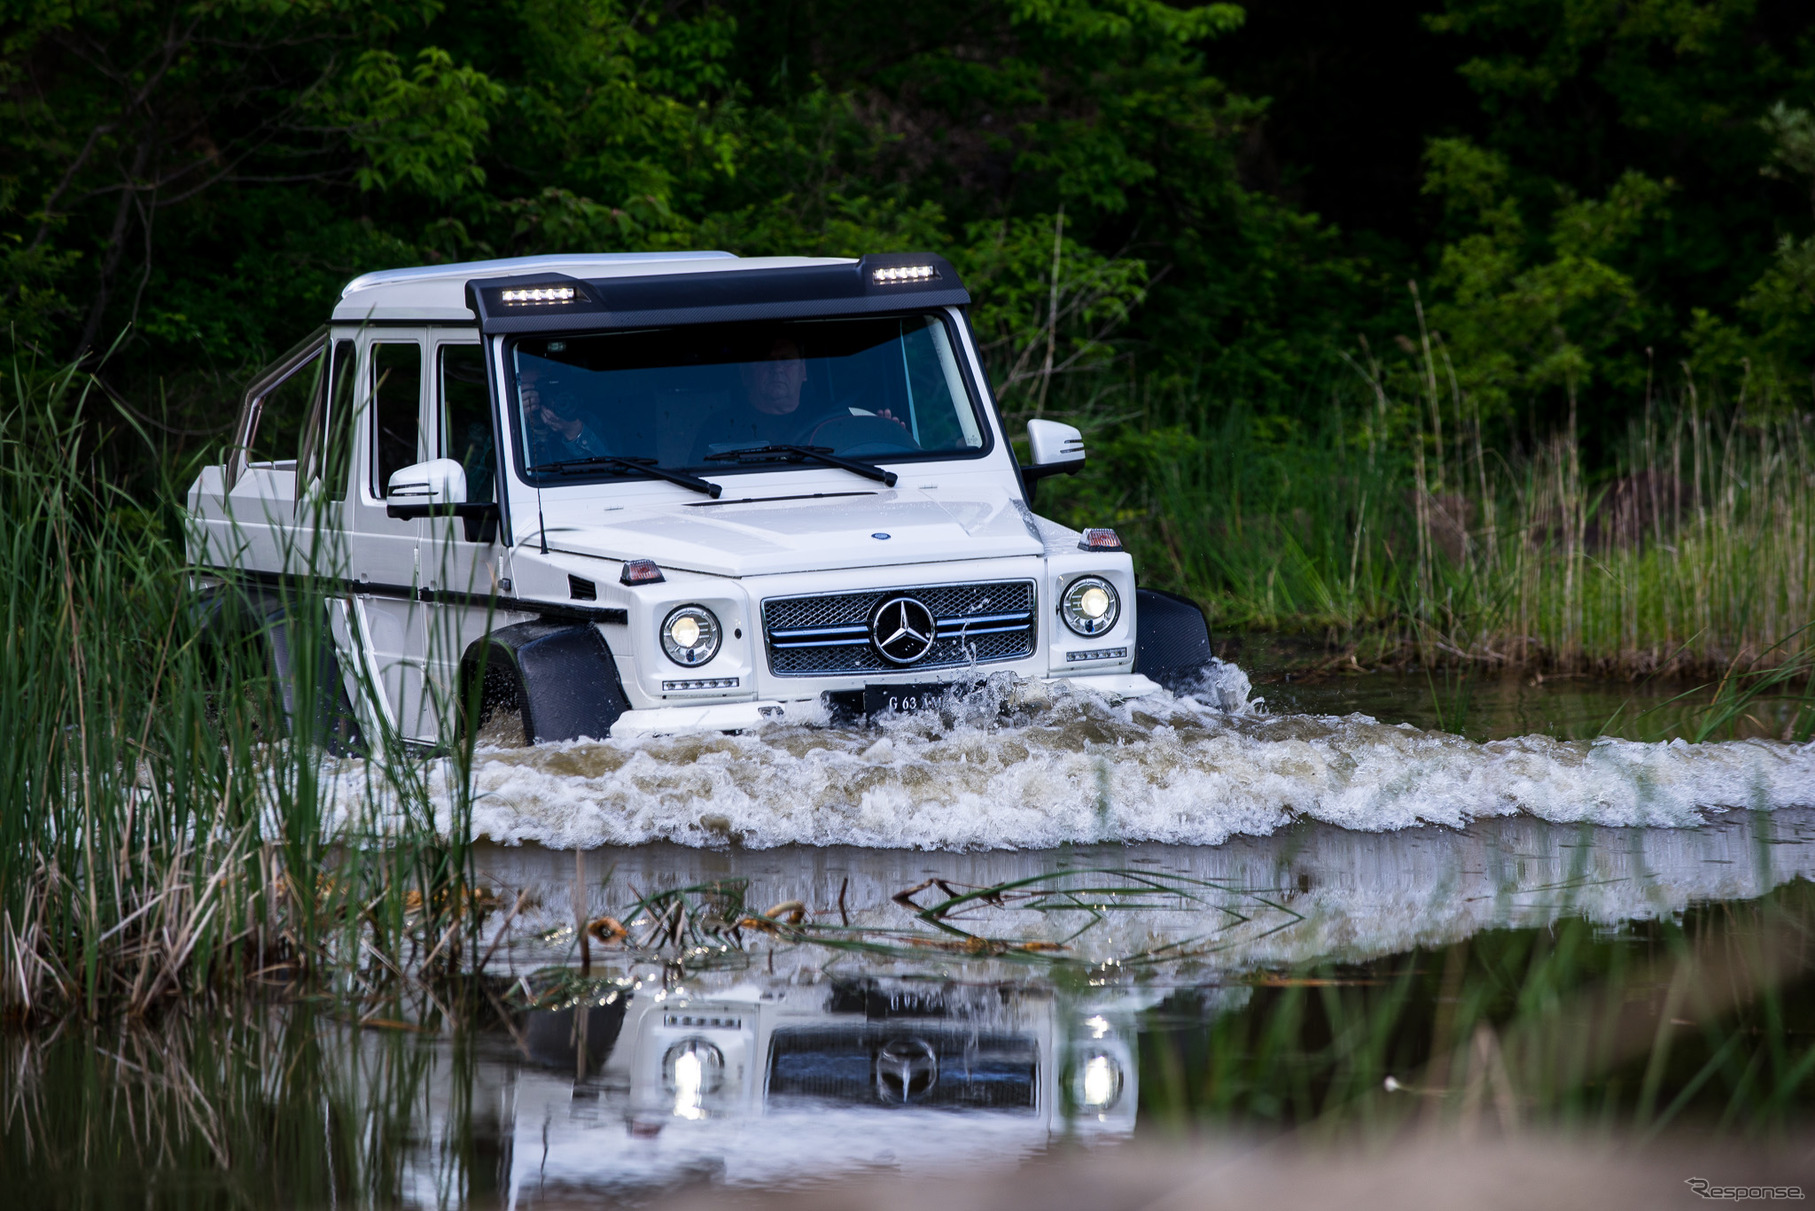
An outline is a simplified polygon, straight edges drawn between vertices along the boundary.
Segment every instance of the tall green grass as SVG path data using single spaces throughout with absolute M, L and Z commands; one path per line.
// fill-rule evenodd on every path
M 1489 449 L 1465 402 L 1437 391 L 1439 370 L 1425 399 L 1396 397 L 1377 365 L 1357 366 L 1367 405 L 1335 404 L 1312 425 L 1235 406 L 1216 409 L 1156 392 L 1113 413 L 1098 405 L 1092 466 L 1078 482 L 1053 484 L 1051 506 L 1076 523 L 1122 526 L 1145 579 L 1185 591 L 1204 603 L 1218 629 L 1317 632 L 1364 659 L 1629 676 L 1656 674 L 1738 675 L 1787 667 L 1802 681 L 1815 657 L 1815 416 L 1748 417 L 1742 410 L 1702 408 L 1691 391 L 1647 404 L 1601 472 L 1593 473 L 1573 422 L 1516 452 Z
M 353 773 L 360 783 L 337 802 L 313 701 L 320 672 L 314 660 L 295 660 L 300 708 L 287 720 L 262 619 L 241 611 L 236 632 L 209 626 L 190 582 L 175 504 L 145 507 L 121 494 L 85 459 L 90 435 L 62 418 L 80 413 L 92 381 L 71 368 L 40 375 L 16 365 L 0 415 L 0 581 L 5 629 L 0 648 L 0 873 L 0 1011 L 9 1017 L 150 1012 L 173 1000 L 278 980 L 349 997 L 370 1013 L 419 990 L 415 976 L 461 964 L 485 901 L 471 889 L 460 796 L 451 829 L 439 831 L 426 796 L 424 762 L 383 736 Z M 282 604 L 294 652 L 320 650 L 321 603 L 304 589 Z M 471 747 L 452 754 L 455 785 L 462 785 Z M 173 482 L 163 500 L 182 499 Z

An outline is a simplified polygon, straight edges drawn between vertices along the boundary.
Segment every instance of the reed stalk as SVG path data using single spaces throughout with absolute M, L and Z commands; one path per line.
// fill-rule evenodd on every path
M 91 442 L 71 421 L 93 384 L 73 367 L 42 375 L 16 364 L 0 416 L 0 604 L 6 624 L 0 644 L 0 804 L 0 1012 L 9 1018 L 150 1013 L 169 1003 L 271 982 L 348 997 L 368 1006 L 402 995 L 425 969 L 458 969 L 486 903 L 471 889 L 461 795 L 446 831 L 429 808 L 424 758 L 378 736 L 360 770 L 361 794 L 335 798 L 334 769 L 313 711 L 317 664 L 299 656 L 292 670 L 304 708 L 286 712 L 268 626 L 253 618 L 226 639 L 209 622 L 185 565 L 175 483 L 151 508 L 125 497 L 85 458 Z M 284 603 L 292 654 L 318 652 L 324 613 L 319 595 L 301 589 Z M 470 742 L 451 757 L 458 783 L 470 762 Z

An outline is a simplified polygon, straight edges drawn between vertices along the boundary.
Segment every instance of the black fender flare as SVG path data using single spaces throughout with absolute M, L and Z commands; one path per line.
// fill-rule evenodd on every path
M 531 744 L 582 738 L 605 739 L 619 716 L 630 709 L 611 650 L 594 624 L 562 621 L 530 621 L 502 627 L 473 642 L 462 657 L 460 683 L 463 712 L 470 712 L 480 690 L 479 679 L 495 667 L 507 670 L 515 675 L 526 740 Z
M 1214 658 L 1207 620 L 1201 608 L 1187 597 L 1161 590 L 1136 587 L 1136 612 L 1137 634 L 1133 672 L 1146 676 L 1166 688 L 1174 691 L 1195 681 L 1198 672 Z

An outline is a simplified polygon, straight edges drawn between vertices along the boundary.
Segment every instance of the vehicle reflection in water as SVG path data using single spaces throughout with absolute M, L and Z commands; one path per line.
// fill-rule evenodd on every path
M 1161 1001 L 1182 996 L 1199 1031 L 1250 1002 L 1254 979 L 1306 963 L 1361 962 L 1455 942 L 1488 930 L 1544 928 L 1570 917 L 1601 925 L 1673 918 L 1697 903 L 1744 901 L 1815 873 L 1815 812 L 1728 813 L 1695 830 L 1604 829 L 1520 819 L 1380 835 L 1317 826 L 1207 849 L 1153 846 L 1082 847 L 1066 852 L 953 854 L 818 848 L 749 852 L 646 847 L 595 857 L 574 906 L 574 854 L 528 849 L 484 852 L 481 870 L 529 901 L 493 967 L 500 974 L 575 959 L 574 913 L 621 914 L 636 960 L 592 987 L 588 1009 L 528 1013 L 523 1036 L 528 1062 L 514 1070 L 508 1129 L 510 1198 L 524 1204 L 559 1191 L 647 1192 L 694 1178 L 743 1187 L 781 1186 L 882 1166 L 923 1173 L 1017 1162 L 1061 1137 L 1100 1141 L 1132 1134 L 1140 1101 L 1137 1054 Z M 676 941 L 685 898 L 661 899 L 656 889 L 747 888 L 750 903 L 800 903 L 800 929 L 749 933 L 730 951 Z M 977 897 L 929 923 L 927 905 L 953 893 Z M 596 969 L 634 956 L 593 946 Z
M 508 1203 L 514 1205 L 581 1190 L 624 1197 L 702 1178 L 737 1186 L 772 1186 L 885 1165 L 915 1170 L 1014 1164 L 1062 1135 L 1083 1142 L 1124 1137 L 1133 1131 L 1139 1095 L 1132 1026 L 1143 999 L 1120 993 L 1081 999 L 1057 992 L 1040 981 L 971 985 L 950 980 L 868 978 L 812 983 L 759 979 L 712 988 L 620 988 L 569 1010 L 529 1012 L 522 1032 L 528 1062 L 514 1067 L 509 1088 Z

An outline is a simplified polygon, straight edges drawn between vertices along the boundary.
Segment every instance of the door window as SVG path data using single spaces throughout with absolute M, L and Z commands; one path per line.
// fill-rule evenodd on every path
M 344 500 L 349 471 L 347 458 L 356 345 L 352 340 L 342 339 L 334 342 L 330 372 L 325 389 L 316 392 L 311 413 L 304 430 L 298 459 L 302 485 L 324 478 L 323 498 L 335 501 Z
M 321 386 L 322 359 L 317 352 L 281 381 L 270 387 L 256 403 L 249 438 L 248 463 L 279 464 L 296 458 L 304 421 Z
M 375 472 L 372 488 L 375 497 L 387 496 L 389 479 L 396 472 L 419 461 L 419 437 L 422 390 L 422 349 L 418 343 L 384 342 L 372 345 L 372 357 Z
M 442 409 L 442 455 L 460 462 L 465 472 L 468 502 L 492 502 L 495 489 L 495 438 L 483 347 L 475 344 L 461 345 L 447 344 L 439 348 L 439 380 Z

